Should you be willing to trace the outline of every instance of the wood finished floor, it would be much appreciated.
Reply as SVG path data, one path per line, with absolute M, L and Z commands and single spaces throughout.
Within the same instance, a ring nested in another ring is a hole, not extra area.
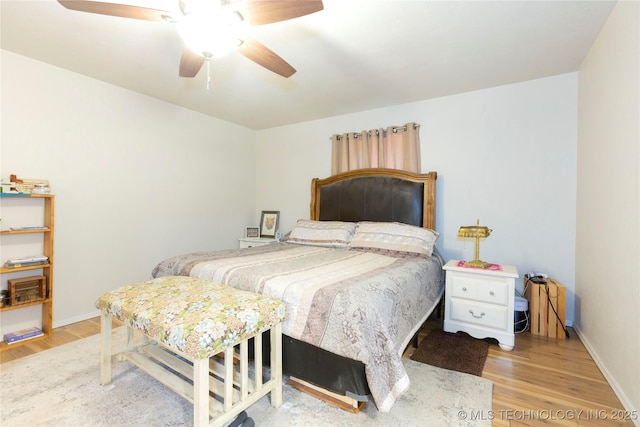
M 482 417 L 493 420 L 492 426 L 578 426 L 582 427 L 601 426 L 635 426 L 631 420 L 615 420 L 611 418 L 625 414 L 622 405 L 576 334 L 570 329 L 571 339 L 559 340 L 534 336 L 527 332 L 516 335 L 516 345 L 512 352 L 503 351 L 496 345 L 491 345 L 482 376 L 493 382 L 493 408 L 490 414 L 467 413 L 467 417 Z M 0 356 L 0 364 L 99 333 L 100 329 L 99 317 L 54 329 L 52 337 L 15 348 L 4 349 Z M 431 318 L 420 333 L 422 339 L 432 328 L 441 328 L 441 320 Z M 409 347 L 404 355 L 408 357 L 415 348 Z

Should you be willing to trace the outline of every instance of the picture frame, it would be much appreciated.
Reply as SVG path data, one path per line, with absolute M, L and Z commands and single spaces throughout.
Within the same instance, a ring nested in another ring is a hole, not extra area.
M 260 226 L 260 237 L 275 238 L 277 230 L 278 231 L 280 211 L 262 211 L 261 215 Z
M 260 227 L 258 226 L 246 226 L 245 229 L 245 238 L 259 238 L 260 236 Z

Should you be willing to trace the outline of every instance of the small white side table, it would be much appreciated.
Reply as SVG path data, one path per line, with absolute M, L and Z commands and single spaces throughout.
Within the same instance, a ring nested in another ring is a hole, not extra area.
M 257 246 L 261 246 L 269 244 L 276 242 L 276 239 L 272 238 L 239 238 L 239 248 L 248 248 Z
M 501 270 L 471 268 L 458 266 L 459 260 L 451 260 L 442 268 L 446 271 L 445 298 L 445 310 L 444 331 L 453 332 L 463 331 L 476 338 L 496 338 L 503 350 L 509 351 L 513 349 L 515 343 L 514 320 L 515 279 L 519 277 L 517 267 L 509 265 L 501 265 Z

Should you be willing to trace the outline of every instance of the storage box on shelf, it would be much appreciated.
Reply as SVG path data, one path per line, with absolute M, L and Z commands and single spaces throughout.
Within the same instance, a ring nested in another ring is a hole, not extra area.
M 12 344 L 11 348 L 50 336 L 53 322 L 53 290 L 54 242 L 54 204 L 55 196 L 51 194 L 27 194 L 11 195 L 1 194 L 0 200 L 4 207 L 24 199 L 41 200 L 43 207 L 43 222 L 33 227 L 23 227 L 4 229 L 0 230 L 0 243 L 3 252 L 12 245 L 19 245 L 20 235 L 42 235 L 42 254 L 47 257 L 47 261 L 40 263 L 13 264 L 7 267 L 3 258 L 0 273 L 2 279 L 2 289 L 8 291 L 8 296 L 4 298 L 0 307 L 0 315 L 13 310 L 18 310 L 37 305 L 41 306 L 41 319 L 33 319 L 34 326 L 41 324 L 42 336 Z M 33 271 L 35 275 L 29 277 L 11 278 L 10 273 Z M 0 345 L 0 351 L 6 350 L 9 346 L 3 341 Z M 29 205 L 24 208 L 29 210 Z M 2 331 L 6 333 L 13 331 Z
M 8 280 L 9 290 L 9 306 L 16 306 L 36 302 L 40 302 L 45 300 L 47 293 L 46 280 L 46 276 L 32 276 L 19 279 Z

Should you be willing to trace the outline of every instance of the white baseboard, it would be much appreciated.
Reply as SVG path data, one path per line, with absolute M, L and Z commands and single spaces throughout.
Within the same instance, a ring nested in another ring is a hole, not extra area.
M 625 410 L 635 414 L 640 414 L 640 410 L 638 408 L 634 408 L 633 405 L 619 385 L 613 377 L 598 355 L 594 348 L 584 334 L 583 335 L 577 325 L 573 325 L 572 327 L 600 370 L 618 398 L 621 402 Z M 635 425 L 640 427 L 640 417 L 638 417 L 633 421 Z
M 76 317 L 64 319 L 58 321 L 54 321 L 53 328 L 57 328 L 89 319 L 100 316 L 100 311 L 96 310 L 95 312 L 87 313 Z

